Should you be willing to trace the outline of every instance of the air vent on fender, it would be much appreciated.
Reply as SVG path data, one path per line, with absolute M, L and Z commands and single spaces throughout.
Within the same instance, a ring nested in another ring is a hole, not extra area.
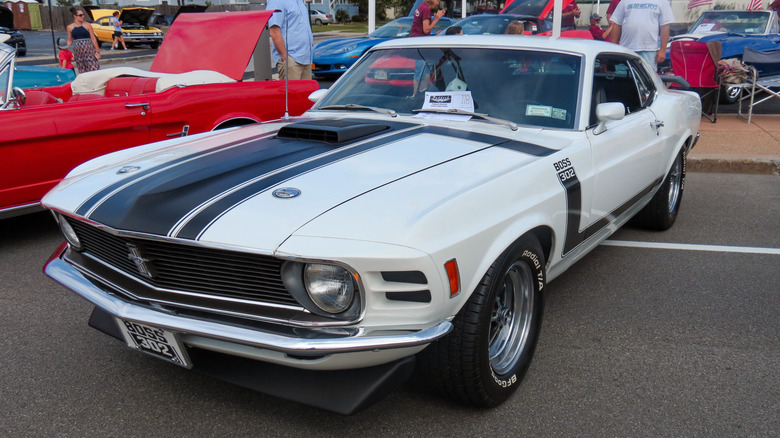
M 391 128 L 387 125 L 371 123 L 343 120 L 310 120 L 305 122 L 293 123 L 285 126 L 280 129 L 277 135 L 280 138 L 286 138 L 321 141 L 332 143 L 342 143 L 368 136 Z

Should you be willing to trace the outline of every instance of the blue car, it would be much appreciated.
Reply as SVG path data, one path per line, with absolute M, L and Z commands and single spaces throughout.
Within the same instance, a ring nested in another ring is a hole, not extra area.
M 675 36 L 669 41 L 686 40 L 694 40 L 704 42 L 720 41 L 722 45 L 721 58 L 741 58 L 746 46 L 755 50 L 765 52 L 777 50 L 780 46 L 780 27 L 777 13 L 772 10 L 710 10 L 703 12 L 687 33 Z M 728 104 L 735 103 L 741 93 L 741 88 L 737 87 L 724 86 L 721 95 L 721 101 Z M 667 48 L 666 61 L 658 67 L 662 69 L 670 65 L 670 44 Z
M 16 65 L 14 70 L 13 87 L 18 87 L 24 89 L 29 89 L 47 87 L 60 85 L 71 82 L 75 79 L 76 75 L 74 70 L 56 67 L 32 66 L 24 66 Z
M 314 47 L 313 62 L 313 74 L 320 76 L 337 76 L 342 74 L 350 67 L 370 48 L 389 39 L 405 37 L 409 36 L 413 19 L 409 17 L 403 17 L 387 23 L 365 37 L 332 39 L 321 42 Z M 450 18 L 442 17 L 434 27 L 432 34 L 437 34 L 454 23 Z

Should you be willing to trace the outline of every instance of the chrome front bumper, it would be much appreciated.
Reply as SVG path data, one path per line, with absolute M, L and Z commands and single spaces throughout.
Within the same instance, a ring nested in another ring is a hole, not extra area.
M 108 292 L 109 286 L 99 287 L 100 279 L 90 279 L 86 274 L 62 259 L 64 244 L 50 259 L 44 267 L 44 272 L 53 279 L 80 295 L 91 303 L 117 318 L 152 325 L 182 334 L 197 336 L 295 355 L 322 355 L 416 347 L 422 347 L 447 334 L 452 328 L 452 323 L 446 320 L 424 330 L 403 332 L 398 329 L 383 335 L 379 332 L 368 335 L 361 331 L 352 336 L 309 338 L 292 337 L 264 331 L 209 321 L 160 311 L 122 299 Z

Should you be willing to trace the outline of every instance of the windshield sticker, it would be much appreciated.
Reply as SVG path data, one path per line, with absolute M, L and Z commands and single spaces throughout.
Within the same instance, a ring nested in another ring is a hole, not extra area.
M 432 109 L 437 110 L 446 110 L 453 109 L 471 113 L 474 113 L 474 103 L 472 98 L 471 91 L 447 91 L 443 92 L 426 92 L 422 110 Z
M 716 23 L 701 23 L 694 31 L 694 33 L 699 33 L 711 31 L 714 27 Z
M 527 105 L 525 115 L 527 116 L 548 117 L 560 120 L 566 120 L 566 116 L 567 112 L 565 109 L 555 108 L 551 106 L 539 105 Z

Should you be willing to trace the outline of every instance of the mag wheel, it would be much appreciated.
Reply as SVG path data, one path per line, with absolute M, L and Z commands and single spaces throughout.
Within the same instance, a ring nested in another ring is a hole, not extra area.
M 543 305 L 542 289 L 545 283 L 544 256 L 538 241 L 531 235 L 520 239 L 492 265 L 464 307 L 455 318 L 453 331 L 446 337 L 434 343 L 421 353 L 420 367 L 425 379 L 444 393 L 460 401 L 483 407 L 497 406 L 512 395 L 519 385 L 530 364 L 537 341 L 541 324 Z
M 678 214 L 683 193 L 686 170 L 686 155 L 683 147 L 676 157 L 667 175 L 658 191 L 653 197 L 648 205 L 637 214 L 636 221 L 640 226 L 661 231 L 669 229 L 674 223 Z

